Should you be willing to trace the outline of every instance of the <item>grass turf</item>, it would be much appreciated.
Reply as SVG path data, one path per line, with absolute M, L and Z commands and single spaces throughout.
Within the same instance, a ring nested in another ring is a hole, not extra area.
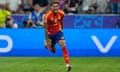
M 66 72 L 66 70 L 63 58 L 61 57 L 0 57 L 0 72 Z M 113 57 L 72 57 L 71 59 L 71 63 L 73 68 L 71 72 L 119 72 L 120 70 L 120 58 L 115 57 L 111 58 Z

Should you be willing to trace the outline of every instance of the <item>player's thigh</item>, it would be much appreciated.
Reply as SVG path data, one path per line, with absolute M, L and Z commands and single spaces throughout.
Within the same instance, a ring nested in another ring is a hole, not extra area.
M 66 46 L 65 41 L 66 40 L 59 40 L 58 42 L 61 47 L 62 48 Z
M 51 41 L 51 48 L 55 47 L 56 43 L 56 39 L 52 38 Z
M 56 37 L 56 39 L 58 43 L 61 47 L 64 47 L 65 45 L 65 39 L 63 34 L 64 33 L 60 31 L 60 33 L 59 31 Z

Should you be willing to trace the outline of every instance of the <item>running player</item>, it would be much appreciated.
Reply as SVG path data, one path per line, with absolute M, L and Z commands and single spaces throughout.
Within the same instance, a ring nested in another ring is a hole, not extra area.
M 56 43 L 58 43 L 62 49 L 63 54 L 66 65 L 67 71 L 69 72 L 71 69 L 70 61 L 68 52 L 66 47 L 65 42 L 64 36 L 62 31 L 63 25 L 64 12 L 63 11 L 59 9 L 58 4 L 59 6 L 59 2 L 55 2 L 51 3 L 51 8 L 45 15 L 44 19 L 44 23 L 46 38 L 46 45 L 45 46 L 53 53 L 55 53 L 56 49 L 55 48 Z

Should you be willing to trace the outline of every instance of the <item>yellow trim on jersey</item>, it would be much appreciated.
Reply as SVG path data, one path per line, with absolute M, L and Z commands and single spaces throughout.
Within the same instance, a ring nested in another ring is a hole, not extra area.
M 46 20 L 51 13 L 51 10 L 49 10 L 45 15 L 44 17 Z
M 64 11 L 60 10 L 58 10 L 61 14 L 65 15 Z

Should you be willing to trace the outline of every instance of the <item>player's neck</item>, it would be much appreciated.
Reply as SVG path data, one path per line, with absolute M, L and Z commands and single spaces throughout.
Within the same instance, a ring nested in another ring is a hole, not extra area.
M 52 11 L 54 15 L 57 15 L 58 11 L 53 11 L 55 10 Z

